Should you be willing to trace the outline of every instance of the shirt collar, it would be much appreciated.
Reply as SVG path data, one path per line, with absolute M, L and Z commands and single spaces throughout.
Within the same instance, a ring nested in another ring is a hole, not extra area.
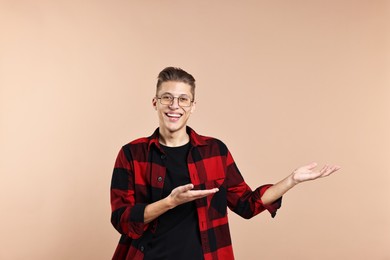
M 188 126 L 186 126 L 186 130 L 189 135 L 191 144 L 193 146 L 201 146 L 206 145 L 206 139 L 205 137 L 198 134 L 190 127 Z M 160 149 L 159 138 L 159 129 L 158 127 L 150 137 L 148 137 L 149 141 L 148 142 L 148 150 L 150 150 L 150 148 L 153 144 Z

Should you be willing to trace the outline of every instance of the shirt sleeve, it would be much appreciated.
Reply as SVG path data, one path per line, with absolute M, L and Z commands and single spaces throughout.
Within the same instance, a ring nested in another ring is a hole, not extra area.
M 236 165 L 230 152 L 228 151 L 226 161 L 226 177 L 227 195 L 228 205 L 231 210 L 244 218 L 248 219 L 266 210 L 270 213 L 272 217 L 275 217 L 277 211 L 281 206 L 282 197 L 277 200 L 271 204 L 267 205 L 263 204 L 261 198 L 267 189 L 273 185 L 271 184 L 267 184 L 259 187 L 253 191 L 247 184 L 244 179 Z
M 262 203 L 267 211 L 271 214 L 271 215 L 273 219 L 276 215 L 277 210 L 281 207 L 282 203 L 282 197 L 281 197 L 275 201 L 271 204 L 267 205 L 265 205 Z M 272 186 L 274 185 L 270 184 L 266 184 L 258 188 L 258 189 L 260 193 L 260 200 L 261 198 L 262 197 L 266 190 Z
M 147 224 L 144 224 L 144 212 L 146 204 L 135 202 L 135 196 L 134 173 L 132 163 L 131 155 L 130 151 L 122 147 L 117 157 L 112 176 L 110 192 L 111 208 L 112 211 L 111 216 L 111 222 L 114 227 L 119 233 L 124 234 L 134 239 L 139 238 L 147 228 Z

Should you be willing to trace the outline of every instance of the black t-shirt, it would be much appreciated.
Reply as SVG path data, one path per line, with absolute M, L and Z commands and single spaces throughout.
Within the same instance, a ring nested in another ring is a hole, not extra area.
M 144 260 L 168 260 L 172 259 L 177 260 L 198 260 L 203 259 L 203 254 L 201 244 L 195 202 L 190 202 L 178 206 L 166 212 L 158 218 L 157 228 L 156 232 L 144 252 Z M 190 143 L 179 147 L 169 147 L 161 145 L 163 150 L 166 155 L 166 160 L 167 176 L 166 174 L 163 190 L 163 198 L 169 195 L 173 189 L 179 186 L 191 183 L 187 163 L 187 157 L 190 147 Z

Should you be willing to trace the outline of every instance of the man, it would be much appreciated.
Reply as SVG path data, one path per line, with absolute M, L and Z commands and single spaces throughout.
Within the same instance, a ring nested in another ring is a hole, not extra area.
M 122 235 L 118 246 L 112 259 L 170 259 L 179 260 L 220 259 L 225 260 L 234 259 L 227 217 L 227 207 L 244 218 L 250 218 L 265 210 L 269 211 L 273 218 L 280 207 L 282 195 L 297 184 L 305 181 L 327 176 L 338 170 L 339 166 L 326 166 L 316 172 L 314 163 L 298 168 L 283 180 L 274 185 L 264 185 L 253 191 L 245 182 L 225 144 L 214 138 L 199 135 L 186 124 L 195 109 L 195 78 L 180 68 L 167 67 L 158 76 L 156 95 L 151 101 L 159 119 L 159 127 L 150 137 L 138 139 L 122 147 L 116 161 L 112 178 L 111 188 L 112 224 Z

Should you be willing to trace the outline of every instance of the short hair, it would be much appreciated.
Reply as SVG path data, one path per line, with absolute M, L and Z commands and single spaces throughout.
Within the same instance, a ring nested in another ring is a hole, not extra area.
M 166 68 L 162 70 L 159 74 L 157 78 L 158 79 L 156 87 L 157 92 L 159 90 L 158 89 L 161 85 L 163 82 L 172 81 L 182 82 L 187 84 L 191 86 L 191 92 L 193 96 L 193 100 L 195 97 L 195 79 L 192 75 L 180 68 L 174 67 L 166 67 Z

